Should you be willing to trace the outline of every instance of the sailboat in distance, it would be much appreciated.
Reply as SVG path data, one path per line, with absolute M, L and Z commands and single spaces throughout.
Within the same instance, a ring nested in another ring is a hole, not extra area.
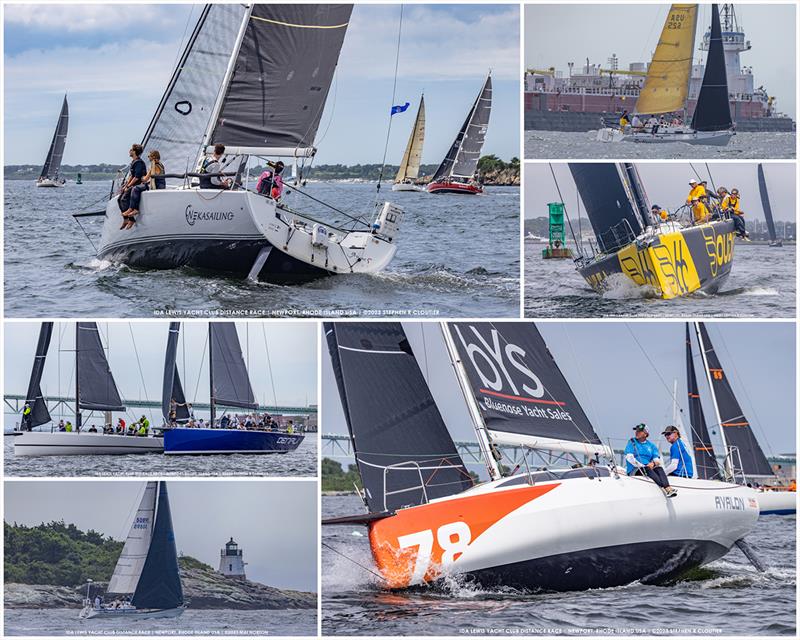
M 392 187 L 392 191 L 424 191 L 424 188 L 418 187 L 415 183 L 419 175 L 425 132 L 425 108 L 423 95 L 420 100 L 419 107 L 399 169 Z
M 428 192 L 434 194 L 481 194 L 485 190 L 476 173 L 490 118 L 492 101 L 491 72 L 487 77 L 452 145 L 427 187 Z
M 66 185 L 66 180 L 60 176 L 60 168 L 65 147 L 69 123 L 69 112 L 67 98 L 65 94 L 60 113 L 46 159 L 39 177 L 36 183 L 36 187 L 62 187 Z
M 470 476 L 445 425 L 402 326 L 398 323 L 346 323 L 325 323 L 325 333 L 335 379 L 363 485 L 366 513 L 326 520 L 323 524 L 362 524 L 368 528 L 371 553 L 387 587 L 395 589 L 440 582 L 447 577 L 460 575 L 483 587 L 507 587 L 538 591 L 565 591 L 620 586 L 636 581 L 660 584 L 723 556 L 754 528 L 759 508 L 753 489 L 719 481 L 684 478 L 669 479 L 679 495 L 671 500 L 647 477 L 626 475 L 613 463 L 613 451 L 601 441 L 533 322 L 462 322 L 442 324 L 443 338 L 465 400 L 490 480 L 478 483 Z M 576 464 L 562 468 L 531 469 L 526 459 L 516 474 L 504 477 L 496 445 L 510 444 L 531 451 L 549 451 Z
M 352 228 L 338 227 L 298 211 L 304 196 L 299 175 L 316 152 L 314 142 L 351 15 L 352 5 L 272 4 L 213 4 L 205 6 L 143 139 L 144 157 L 152 150 L 158 150 L 166 170 L 166 188 L 143 192 L 135 226 L 120 230 L 119 182 L 107 203 L 98 258 L 145 269 L 171 269 L 185 267 L 281 283 L 300 282 L 333 274 L 376 273 L 386 268 L 396 253 L 402 210 L 388 202 L 376 203 L 375 216 L 353 217 Z M 248 164 L 251 157 L 262 163 L 284 157 L 298 180 L 279 200 L 247 188 Z M 204 162 L 219 144 L 226 148 L 218 175 L 203 173 Z M 214 179 L 229 180 L 226 188 L 214 188 Z
M 146 482 L 145 490 L 130 526 L 128 535 L 106 591 L 106 602 L 98 598 L 92 602 L 88 587 L 84 606 L 79 615 L 82 619 L 124 619 L 128 621 L 156 618 L 174 618 L 180 616 L 185 609 L 175 538 L 166 482 L 162 481 Z
M 763 164 L 759 163 L 757 171 L 758 175 L 759 192 L 762 204 L 762 208 L 764 213 L 769 235 L 769 247 L 783 247 L 782 239 L 777 237 L 769 195 L 764 171 Z
M 717 3 L 711 5 L 712 15 L 706 64 L 700 91 L 690 125 L 686 125 L 678 119 L 677 114 L 686 115 L 696 29 L 698 4 L 672 4 L 670 9 L 648 71 L 644 86 L 637 101 L 633 116 L 642 122 L 633 123 L 624 129 L 609 127 L 598 130 L 597 139 L 603 142 L 667 143 L 680 142 L 696 145 L 726 146 L 735 133 L 730 108 L 723 38 Z

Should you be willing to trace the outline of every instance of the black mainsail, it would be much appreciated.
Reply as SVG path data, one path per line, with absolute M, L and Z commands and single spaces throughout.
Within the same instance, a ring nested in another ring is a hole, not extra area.
M 228 153 L 248 154 L 248 150 L 276 153 L 282 149 L 286 154 L 311 155 L 315 136 L 336 67 L 352 10 L 352 5 L 268 4 L 254 4 L 248 18 L 248 22 L 224 96 L 221 107 L 208 144 L 222 143 L 229 147 Z
M 592 226 L 601 252 L 610 252 L 628 243 L 642 232 L 642 226 L 621 177 L 617 166 L 613 163 L 569 163 L 569 168 Z
M 505 444 L 528 446 L 535 448 L 585 453 L 606 452 L 592 425 L 548 349 L 534 323 L 457 322 L 447 324 L 468 378 L 485 426 L 494 442 Z
M 492 93 L 491 75 L 489 75 L 477 97 L 445 158 L 437 169 L 431 182 L 441 181 L 451 177 L 470 179 L 474 177 L 484 142 L 491 113 Z
M 736 453 L 731 456 L 734 475 L 738 470 L 745 476 L 773 476 L 774 472 L 756 439 L 748 421 L 739 405 L 727 376 L 711 341 L 705 323 L 698 323 L 700 343 L 707 375 L 718 414 L 724 440 L 727 450 L 736 449 Z
M 718 479 L 720 472 L 714 452 L 704 414 L 693 360 L 689 324 L 686 323 L 685 339 L 687 382 L 687 389 L 690 424 L 697 477 L 703 479 Z
M 82 409 L 105 411 L 126 411 L 125 407 L 122 402 L 105 354 L 96 322 L 78 322 L 76 326 L 76 368 L 77 390 L 77 406 Z
M 51 417 L 46 402 L 43 397 L 41 389 L 41 380 L 51 339 L 53 327 L 53 322 L 42 322 L 41 326 L 29 383 L 26 394 L 25 403 L 30 406 L 31 412 L 25 426 L 30 428 L 51 422 Z
M 431 499 L 457 494 L 471 487 L 473 483 L 446 427 L 400 323 L 325 323 L 324 328 L 334 373 L 370 512 L 380 512 L 424 503 Z
M 692 119 L 691 127 L 696 131 L 723 131 L 731 128 L 733 124 L 730 111 L 729 94 L 723 42 L 719 13 L 717 4 L 712 4 L 712 19 L 708 52 L 703 80 Z
M 218 405 L 249 409 L 257 409 L 258 405 L 255 400 L 235 325 L 231 322 L 210 322 L 209 327 L 209 357 L 211 377 L 211 400 L 212 408 Z
M 63 101 L 59 117 L 47 156 L 40 175 L 40 179 L 48 178 L 53 179 L 58 177 L 65 147 L 69 121 L 69 114 L 67 96 L 65 95 Z
M 759 191 L 766 222 L 771 243 L 777 243 L 777 237 L 770 200 L 767 187 L 763 165 L 759 163 L 757 171 Z
M 166 423 L 172 422 L 171 409 L 174 404 L 176 422 L 186 422 L 189 418 L 189 413 L 176 362 L 177 351 L 180 326 L 180 322 L 170 322 L 165 358 L 164 372 L 162 388 L 162 414 Z

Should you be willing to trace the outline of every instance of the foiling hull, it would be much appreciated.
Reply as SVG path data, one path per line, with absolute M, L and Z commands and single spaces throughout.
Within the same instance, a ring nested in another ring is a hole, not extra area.
M 165 431 L 164 438 L 164 454 L 172 455 L 251 454 L 287 453 L 296 449 L 304 439 L 304 435 L 268 431 L 210 428 L 176 428 Z
M 718 290 L 730 273 L 733 261 L 734 245 L 734 223 L 728 219 L 680 229 L 677 225 L 661 225 L 665 229 L 642 242 L 638 239 L 618 251 L 602 255 L 591 261 L 578 267 L 578 271 L 595 290 L 602 293 L 620 284 L 620 280 L 642 287 L 647 287 L 662 299 L 671 299 L 699 291 L 713 293 Z
M 678 496 L 669 500 L 650 479 L 611 475 L 600 478 L 578 477 L 534 484 L 519 483 L 505 488 L 508 479 L 482 485 L 459 495 L 396 511 L 394 515 L 370 523 L 370 542 L 375 561 L 390 588 L 404 588 L 460 575 L 483 586 L 502 586 L 534 591 L 566 591 L 619 586 L 633 582 L 662 583 L 725 555 L 733 545 L 752 530 L 759 515 L 753 489 L 714 481 L 675 479 Z
M 424 188 L 410 183 L 396 183 L 392 185 L 392 192 L 423 192 L 426 190 Z
M 334 232 L 276 204 L 274 200 L 250 192 L 194 189 L 168 189 L 143 192 L 140 212 L 132 229 L 119 229 L 122 220 L 116 199 L 108 201 L 98 258 L 145 269 L 171 269 L 185 267 L 273 282 L 301 282 L 339 273 L 367 273 L 380 271 L 388 265 L 396 251 L 396 244 L 368 231 Z
M 164 446 L 163 439 L 159 437 L 145 437 L 98 433 L 52 432 L 30 432 L 14 437 L 14 455 L 19 456 L 75 455 L 122 455 L 131 454 L 162 453 Z
M 427 191 L 432 194 L 458 194 L 475 195 L 482 194 L 484 190 L 482 185 L 475 183 L 465 183 L 445 180 L 447 181 L 435 182 L 429 183 L 427 187 Z
M 163 618 L 177 618 L 186 610 L 185 606 L 169 609 L 151 609 L 121 608 L 116 609 L 103 607 L 99 609 L 87 606 L 80 612 L 79 617 L 85 619 L 116 619 L 137 620 Z
M 67 181 L 63 180 L 54 179 L 46 178 L 48 179 L 39 180 L 35 183 L 37 187 L 49 188 L 53 188 L 64 187 Z
M 797 503 L 797 493 L 789 491 L 757 491 L 757 498 L 761 515 L 791 515 L 796 513 Z
M 603 128 L 598 131 L 597 140 L 601 142 L 629 142 L 645 144 L 658 144 L 679 142 L 693 145 L 726 146 L 735 134 L 733 130 L 715 131 L 695 131 L 690 129 L 666 130 L 658 130 L 655 134 L 649 131 L 626 132 L 622 133 L 619 129 L 611 128 Z

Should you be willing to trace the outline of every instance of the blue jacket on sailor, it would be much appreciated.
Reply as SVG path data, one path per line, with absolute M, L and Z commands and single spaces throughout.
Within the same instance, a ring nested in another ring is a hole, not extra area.
M 671 445 L 670 452 L 670 459 L 677 462 L 677 466 L 675 470 L 670 473 L 670 475 L 693 478 L 693 462 L 684 442 L 679 438 Z
M 640 463 L 645 465 L 656 459 L 660 459 L 660 454 L 656 445 L 648 440 L 643 443 L 638 442 L 635 438 L 631 438 L 628 443 L 625 449 L 625 454 L 633 454 L 634 458 Z M 630 476 L 636 469 L 636 467 L 626 460 L 626 473 Z

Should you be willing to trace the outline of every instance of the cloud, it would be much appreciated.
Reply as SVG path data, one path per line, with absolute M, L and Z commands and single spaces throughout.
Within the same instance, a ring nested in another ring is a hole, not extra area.
M 13 4 L 5 6 L 5 24 L 21 25 L 33 29 L 89 33 L 100 30 L 115 30 L 136 25 L 143 26 L 150 24 L 164 24 L 164 12 L 154 5 L 107 5 L 101 4 L 79 5 Z

